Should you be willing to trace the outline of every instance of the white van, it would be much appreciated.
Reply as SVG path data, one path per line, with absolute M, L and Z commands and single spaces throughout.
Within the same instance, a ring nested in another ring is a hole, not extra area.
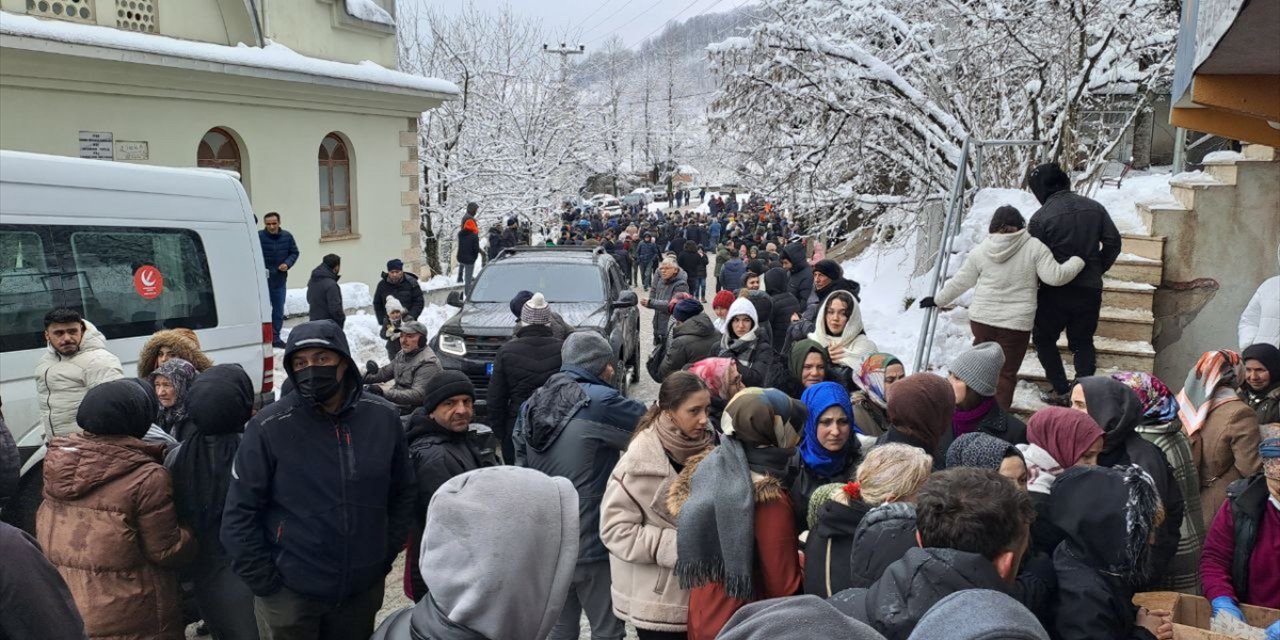
M 270 308 L 256 221 L 245 192 L 233 173 L 213 170 L 168 168 L 5 151 L 0 151 L 0 399 L 5 420 L 19 447 L 23 461 L 23 482 L 4 519 L 26 524 L 39 501 L 44 444 L 34 371 L 47 346 L 43 334 L 43 316 L 51 309 L 65 307 L 77 310 L 107 337 L 108 349 L 122 361 L 127 376 L 134 376 L 141 347 L 156 330 L 184 327 L 196 330 L 202 349 L 214 363 L 240 363 L 259 391 L 258 405 L 273 398 Z

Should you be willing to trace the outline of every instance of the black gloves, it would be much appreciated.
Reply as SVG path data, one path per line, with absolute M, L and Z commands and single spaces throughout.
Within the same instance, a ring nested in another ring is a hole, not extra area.
M 930 296 L 921 299 L 918 304 L 920 308 L 932 308 L 936 307 L 934 300 L 934 298 Z
M 380 367 L 376 362 L 372 360 L 367 360 L 365 367 L 365 375 L 370 376 L 375 374 L 379 371 Z

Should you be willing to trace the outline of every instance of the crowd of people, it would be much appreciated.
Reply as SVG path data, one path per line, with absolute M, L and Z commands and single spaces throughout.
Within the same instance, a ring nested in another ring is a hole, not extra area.
M 861 319 L 860 287 L 761 199 L 732 197 L 707 213 L 566 213 L 560 243 L 598 243 L 618 259 L 653 311 L 654 347 L 648 368 L 660 389 L 648 406 L 615 390 L 615 351 L 604 335 L 570 328 L 541 292 L 520 291 L 510 302 L 516 331 L 496 352 L 484 416 L 476 416 L 476 389 L 468 375 L 442 369 L 420 321 L 421 291 L 393 259 L 374 298 L 391 363 L 356 363 L 338 317 L 313 317 L 287 334 L 281 398 L 255 412 L 250 377 L 237 366 L 211 362 L 190 330 L 159 331 L 142 349 L 136 377 L 128 377 L 93 324 L 71 309 L 53 309 L 45 320 L 49 349 L 35 373 L 49 446 L 34 537 L 0 523 L 0 638 L 178 638 L 197 619 L 215 640 L 321 638 L 512 640 L 577 640 L 585 617 L 592 639 L 620 640 L 629 624 L 642 640 L 1029 638 L 1062 640 L 1173 639 L 1171 612 L 1137 607 L 1133 594 L 1153 589 L 1203 594 L 1216 614 L 1245 620 L 1242 605 L 1280 606 L 1280 338 L 1204 353 L 1176 393 L 1148 371 L 1090 375 L 1091 303 L 1114 256 L 1108 215 L 1097 203 L 1061 188 L 1060 170 L 1046 165 L 1032 179 L 1043 206 L 1028 222 L 1012 207 L 996 212 L 990 236 L 928 305 L 947 305 L 971 287 L 974 345 L 947 363 L 948 376 L 909 371 L 901 358 L 880 351 Z M 1013 376 L 1029 341 L 1055 340 L 1065 327 L 1080 377 L 1047 394 L 1053 402 L 1022 421 L 1011 406 Z M 403 592 L 415 604 L 374 625 L 395 560 L 404 552 Z M 324 314 L 342 261 L 324 258 L 312 310 Z M 12 440 L 0 439 L 0 501 L 18 474 Z

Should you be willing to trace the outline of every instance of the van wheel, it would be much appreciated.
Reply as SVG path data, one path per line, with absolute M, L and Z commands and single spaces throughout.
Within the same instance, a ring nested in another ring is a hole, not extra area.
M 20 480 L 17 494 L 12 497 L 9 503 L 5 506 L 2 519 L 7 523 L 21 529 L 34 536 L 36 513 L 42 501 L 43 491 L 43 461 L 34 467 Z

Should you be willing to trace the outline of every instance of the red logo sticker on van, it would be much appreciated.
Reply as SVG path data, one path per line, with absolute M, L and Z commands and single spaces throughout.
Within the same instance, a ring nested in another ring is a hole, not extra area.
M 160 296 L 163 290 L 163 277 L 160 271 L 157 267 L 150 265 L 143 265 L 136 270 L 134 277 L 134 287 L 138 294 L 144 299 L 151 300 Z

